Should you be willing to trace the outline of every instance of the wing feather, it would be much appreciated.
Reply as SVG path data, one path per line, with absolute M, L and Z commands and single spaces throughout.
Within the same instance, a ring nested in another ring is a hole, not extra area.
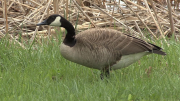
M 125 55 L 129 55 L 144 52 L 146 51 L 152 53 L 154 49 L 155 51 L 153 52 L 159 54 L 164 55 L 165 53 L 161 51 L 160 52 L 161 48 L 152 44 L 146 42 L 142 40 L 132 36 L 124 34 L 118 31 L 111 29 L 96 28 L 94 29 L 90 29 L 82 32 L 76 35 L 76 43 L 78 48 L 80 48 L 79 50 L 87 49 L 86 50 L 81 52 L 87 52 L 85 53 L 80 53 L 83 54 L 89 54 L 93 55 L 88 58 L 93 58 L 90 60 L 98 61 L 103 65 L 112 65 L 114 64 L 121 59 L 121 56 Z M 85 56 L 84 58 L 86 58 Z M 104 63 L 101 63 L 102 62 Z
M 77 40 L 79 40 L 84 41 L 80 43 L 86 44 L 89 48 L 91 45 L 91 48 L 98 47 L 104 47 L 110 50 L 112 51 L 110 52 L 117 52 L 122 54 L 123 55 L 133 54 L 146 51 L 150 51 L 153 50 L 153 45 L 146 42 L 142 40 L 129 35 L 124 34 L 118 31 L 111 29 L 106 29 L 98 28 L 100 29 L 95 28 L 97 29 L 91 29 L 84 31 L 76 36 Z

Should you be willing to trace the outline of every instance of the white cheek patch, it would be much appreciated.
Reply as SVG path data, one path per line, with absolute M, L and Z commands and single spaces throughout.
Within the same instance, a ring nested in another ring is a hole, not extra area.
M 60 16 L 56 17 L 56 19 L 49 25 L 52 26 L 61 26 L 61 22 L 60 21 L 61 17 Z

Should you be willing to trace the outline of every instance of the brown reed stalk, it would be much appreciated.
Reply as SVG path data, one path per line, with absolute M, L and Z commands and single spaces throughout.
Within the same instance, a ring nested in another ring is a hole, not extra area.
M 77 3 L 75 0 L 72 0 L 76 6 L 83 14 L 91 23 L 94 27 L 97 27 L 89 17 L 82 9 Z
M 166 41 L 166 40 L 161 28 L 160 27 L 152 14 L 152 13 L 147 2 L 147 0 L 144 0 L 145 5 L 148 10 L 148 11 L 150 14 L 150 15 L 154 22 L 160 33 L 164 40 Z
M 142 38 L 145 36 L 143 34 L 136 21 L 134 21 L 135 25 L 137 29 L 141 35 L 141 39 Z
M 138 35 L 139 35 L 139 33 L 135 31 L 131 28 L 120 21 L 108 13 L 103 10 L 95 4 L 91 2 L 94 6 L 102 12 L 107 15 L 111 18 L 112 18 L 119 23 L 129 30 L 131 31 L 129 32 L 132 32 Z
M 153 36 L 156 40 L 157 38 L 154 34 L 150 29 L 144 22 L 136 12 L 130 7 L 126 1 L 128 0 L 125 1 L 125 0 L 124 1 L 124 3 L 128 6 L 130 10 L 134 13 L 143 24 L 147 29 Z
M 19 6 L 22 12 L 26 12 L 25 11 L 22 5 L 20 4 L 23 4 L 22 0 L 17 0 L 16 2 L 20 3 L 19 4 Z
M 70 0 L 66 0 L 66 20 L 68 16 L 69 11 L 68 13 L 68 1 Z
M 54 12 L 55 14 L 59 14 L 59 8 L 58 3 L 59 5 L 59 0 L 53 0 Z M 48 38 L 50 38 L 51 30 L 50 28 L 52 27 L 48 26 Z M 59 33 L 60 29 L 59 27 L 55 27 L 55 30 L 59 30 L 58 31 Z M 56 31 L 55 31 L 55 35 L 57 35 Z M 67 1 L 69 0 L 65 0 Z
M 159 21 L 158 16 L 157 16 L 157 13 L 153 2 L 153 0 L 149 0 L 150 3 L 151 3 L 152 8 L 154 12 L 155 18 L 157 19 L 157 23 L 159 26 L 163 34 L 164 33 L 161 27 L 161 25 Z M 163 35 L 164 35 L 164 34 Z
M 59 2 L 58 1 L 60 0 L 53 0 L 54 12 L 56 14 L 60 13 L 59 12 L 59 5 L 58 7 Z M 65 0 L 67 1 L 69 0 Z
M 39 26 L 37 26 L 33 34 L 33 35 L 30 40 L 30 45 L 32 46 L 33 43 L 35 39 L 35 37 L 39 28 Z M 47 12 L 48 9 L 52 1 L 53 0 L 49 0 L 47 4 L 46 5 L 45 7 L 44 5 L 45 11 L 43 12 Z M 41 18 L 39 22 L 43 22 L 42 21 L 45 15 L 45 13 L 44 13 Z
M 3 13 L 5 20 L 6 18 L 5 25 L 6 25 L 5 30 L 6 32 L 4 33 L 8 34 L 8 21 L 7 16 L 8 18 L 7 11 L 7 0 L 4 0 L 4 4 L 3 2 L 4 6 L 4 13 L 3 11 L 4 15 Z
M 167 35 L 169 36 L 167 37 L 171 37 L 173 33 L 174 34 L 175 33 L 174 22 L 173 23 L 172 11 L 171 7 L 170 0 L 167 0 L 169 13 L 170 24 L 171 28 L 171 33 Z
M 21 10 L 25 12 L 22 6 L 23 6 L 33 9 L 37 9 L 35 8 L 34 8 L 26 4 L 20 3 L 22 2 L 17 2 L 14 0 L 9 0 L 11 1 L 18 4 L 22 9 Z
M 126 0 L 126 2 L 131 4 L 143 10 L 148 10 L 145 8 L 144 7 L 132 2 L 133 1 Z
M 111 18 L 111 24 L 110 25 L 111 28 L 113 26 L 113 18 Z M 115 9 L 115 6 L 113 6 L 113 10 L 111 15 L 113 16 L 114 15 L 114 9 Z M 115 0 L 114 0 L 114 3 L 115 3 Z M 114 5 L 115 5 L 115 4 Z

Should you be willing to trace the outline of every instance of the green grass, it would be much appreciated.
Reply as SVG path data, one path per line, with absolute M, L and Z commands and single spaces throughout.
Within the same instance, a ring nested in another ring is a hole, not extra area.
M 112 71 L 109 79 L 101 80 L 99 75 L 100 71 L 92 69 L 87 68 L 83 66 L 73 63 L 65 59 L 60 55 L 59 48 L 60 43 L 53 40 L 49 41 L 49 43 L 45 42 L 44 41 L 42 45 L 38 44 L 34 44 L 32 49 L 23 49 L 17 45 L 10 42 L 4 39 L 0 39 L 0 101 L 129 101 L 153 101 L 151 100 L 160 101 L 176 101 L 180 99 L 180 44 L 173 41 L 169 41 L 170 47 L 165 44 L 161 45 L 164 49 L 168 56 L 162 56 L 154 54 L 143 57 L 141 60 L 126 68 L 114 71 Z M 153 68 L 149 74 L 145 71 L 150 67 Z M 160 40 L 155 44 L 160 45 Z

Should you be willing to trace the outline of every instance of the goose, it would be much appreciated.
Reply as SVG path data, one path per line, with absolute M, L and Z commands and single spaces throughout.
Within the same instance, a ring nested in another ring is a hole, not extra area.
M 46 19 L 42 22 L 37 24 L 36 26 L 46 25 L 53 26 L 57 26 L 62 27 L 66 29 L 67 33 L 63 41 L 60 46 L 60 52 L 63 57 L 68 60 L 87 67 L 100 70 L 101 72 L 100 76 L 103 80 L 104 76 L 109 77 L 110 73 L 110 70 L 114 70 L 123 68 L 128 66 L 132 64 L 144 56 L 153 53 L 161 55 L 166 55 L 166 53 L 162 51 L 162 48 L 153 44 L 144 41 L 140 39 L 133 36 L 127 34 L 123 34 L 123 33 L 114 29 L 102 28 L 94 28 L 83 31 L 77 34 L 75 34 L 75 29 L 71 23 L 60 15 L 56 14 L 53 14 Z

